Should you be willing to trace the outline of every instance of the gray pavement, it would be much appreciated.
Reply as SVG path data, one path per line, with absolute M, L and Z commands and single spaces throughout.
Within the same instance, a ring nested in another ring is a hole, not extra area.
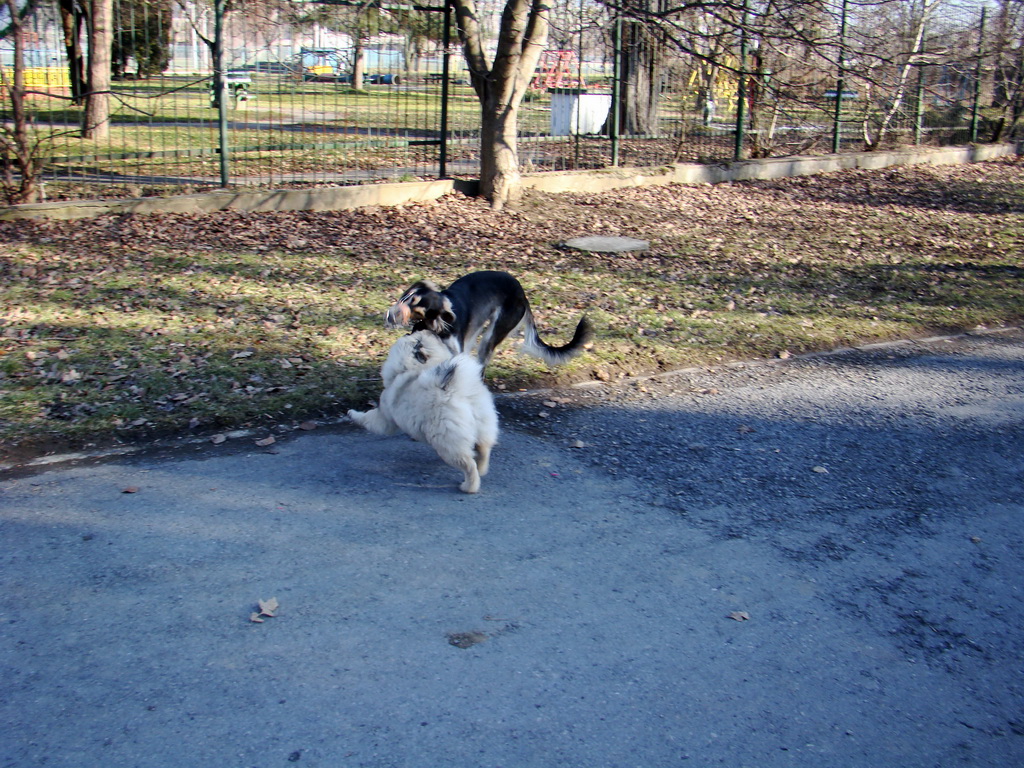
M 342 427 L 299 433 L 262 449 L 249 438 L 0 474 L 0 723 L 0 766 L 15 768 L 103 766 L 588 766 L 1007 766 L 1024 764 L 1024 333 L 1014 330 L 752 365 L 736 365 L 606 385 L 500 398 L 503 434 L 479 496 L 458 493 L 459 476 L 423 445 Z M 277 616 L 250 621 L 259 600 L 274 597 Z

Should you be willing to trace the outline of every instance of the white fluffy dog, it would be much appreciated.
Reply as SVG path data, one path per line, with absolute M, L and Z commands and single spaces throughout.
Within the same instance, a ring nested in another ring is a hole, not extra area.
M 465 478 L 459 489 L 467 493 L 478 493 L 481 476 L 487 474 L 491 450 L 498 437 L 498 419 L 492 396 L 483 382 L 481 363 L 465 353 L 454 355 L 433 331 L 420 331 L 401 338 L 393 345 L 382 368 L 384 387 L 378 407 L 366 412 L 348 410 L 348 417 L 373 433 L 388 435 L 403 431 L 415 440 L 428 443 L 448 465 L 463 471 Z

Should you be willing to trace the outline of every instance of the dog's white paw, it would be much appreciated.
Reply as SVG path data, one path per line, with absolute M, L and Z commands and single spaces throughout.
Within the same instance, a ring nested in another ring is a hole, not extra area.
M 459 487 L 462 492 L 469 494 L 474 494 L 478 492 L 480 488 L 480 479 L 478 474 L 471 477 L 467 477 Z

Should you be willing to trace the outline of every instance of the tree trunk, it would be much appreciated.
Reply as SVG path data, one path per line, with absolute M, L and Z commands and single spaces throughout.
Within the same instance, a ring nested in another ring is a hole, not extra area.
M 418 59 L 416 42 L 413 36 L 408 34 L 403 38 L 402 45 L 403 73 L 407 79 L 413 76 L 418 69 Z
M 358 35 L 355 35 L 353 40 L 354 44 L 353 55 L 353 65 L 351 81 L 353 90 L 364 90 L 365 66 L 366 59 L 365 52 L 365 40 Z
M 1010 3 L 1005 1 L 1000 3 L 998 16 L 996 20 L 995 39 L 993 47 L 994 56 L 991 68 L 990 101 L 991 107 L 999 110 L 999 114 L 992 122 L 993 135 L 990 141 L 994 143 L 1000 141 L 1005 133 L 1010 132 L 1019 120 L 1024 104 L 1024 52 L 1017 51 L 1014 57 L 1013 22 L 1010 17 Z
M 931 11 L 935 6 L 938 0 L 921 0 L 920 16 L 914 23 L 911 33 L 912 42 L 911 51 L 900 70 L 891 104 L 884 114 L 875 136 L 871 137 L 869 126 L 866 121 L 864 125 L 865 145 L 865 151 L 873 151 L 878 149 L 888 132 L 889 128 L 902 106 L 908 87 L 909 78 L 915 64 L 923 49 L 924 33 Z M 837 99 L 841 99 L 841 94 L 837 94 Z
M 11 122 L 9 126 L 0 125 L 0 160 L 3 167 L 3 195 L 9 204 L 15 204 L 36 202 L 39 194 L 37 146 L 31 140 L 28 130 L 28 117 L 25 105 L 24 73 L 25 69 L 23 27 L 16 3 L 12 0 L 6 0 L 6 6 L 11 18 L 10 35 L 13 40 L 13 72 L 10 82 L 0 70 L 0 94 L 6 86 L 11 104 Z M 19 178 L 15 180 L 13 172 L 17 168 Z
M 715 85 L 718 74 L 718 64 L 701 65 L 700 76 L 700 86 L 697 105 L 702 117 L 702 124 L 709 127 L 714 120 L 717 108 L 715 100 Z
M 82 134 L 84 139 L 105 140 L 109 133 L 112 32 L 112 0 L 94 0 L 90 3 L 89 28 L 88 84 Z
M 480 148 L 481 192 L 497 211 L 519 195 L 521 181 L 517 150 L 518 111 L 547 41 L 550 8 L 546 0 L 507 0 L 502 14 L 497 44 L 492 65 L 488 56 L 481 23 L 474 0 L 453 0 L 459 36 L 474 88 L 481 106 L 481 143 Z
M 68 59 L 68 66 L 72 100 L 74 104 L 81 104 L 85 90 L 85 77 L 84 58 L 81 42 L 81 32 L 84 16 L 79 5 L 72 0 L 60 0 L 60 7 L 65 49 Z
M 480 192 L 497 209 L 516 200 L 522 192 L 517 147 L 518 104 L 511 108 L 497 102 L 492 98 L 487 98 L 481 109 L 481 131 Z
M 646 25 L 639 23 L 629 23 L 624 28 L 624 46 L 621 65 L 622 79 L 620 131 L 625 134 L 650 136 L 657 134 L 660 92 L 663 78 L 662 52 L 660 43 L 654 38 Z

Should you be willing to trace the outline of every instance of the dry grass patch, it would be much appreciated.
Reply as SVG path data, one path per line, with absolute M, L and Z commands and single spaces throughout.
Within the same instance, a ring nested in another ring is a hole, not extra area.
M 666 187 L 580 195 L 530 195 L 516 208 L 495 216 L 482 201 L 457 197 L 402 208 L 323 213 L 110 216 L 80 222 L 0 222 L 0 438 L 8 454 L 139 439 L 167 433 L 210 433 L 245 426 L 289 427 L 307 420 L 334 417 L 378 393 L 378 366 L 397 333 L 382 327 L 382 313 L 406 285 L 424 276 L 444 284 L 473 269 L 506 269 L 523 280 L 546 340 L 563 344 L 585 310 L 598 328 L 594 349 L 562 370 L 552 371 L 504 346 L 487 373 L 491 386 L 508 389 L 815 350 L 868 341 L 1015 322 L 1024 314 L 1024 165 L 1009 160 L 968 166 L 904 168 L 712 187 Z M 586 234 L 628 235 L 652 242 L 648 253 L 615 256 L 567 251 L 559 243 Z

